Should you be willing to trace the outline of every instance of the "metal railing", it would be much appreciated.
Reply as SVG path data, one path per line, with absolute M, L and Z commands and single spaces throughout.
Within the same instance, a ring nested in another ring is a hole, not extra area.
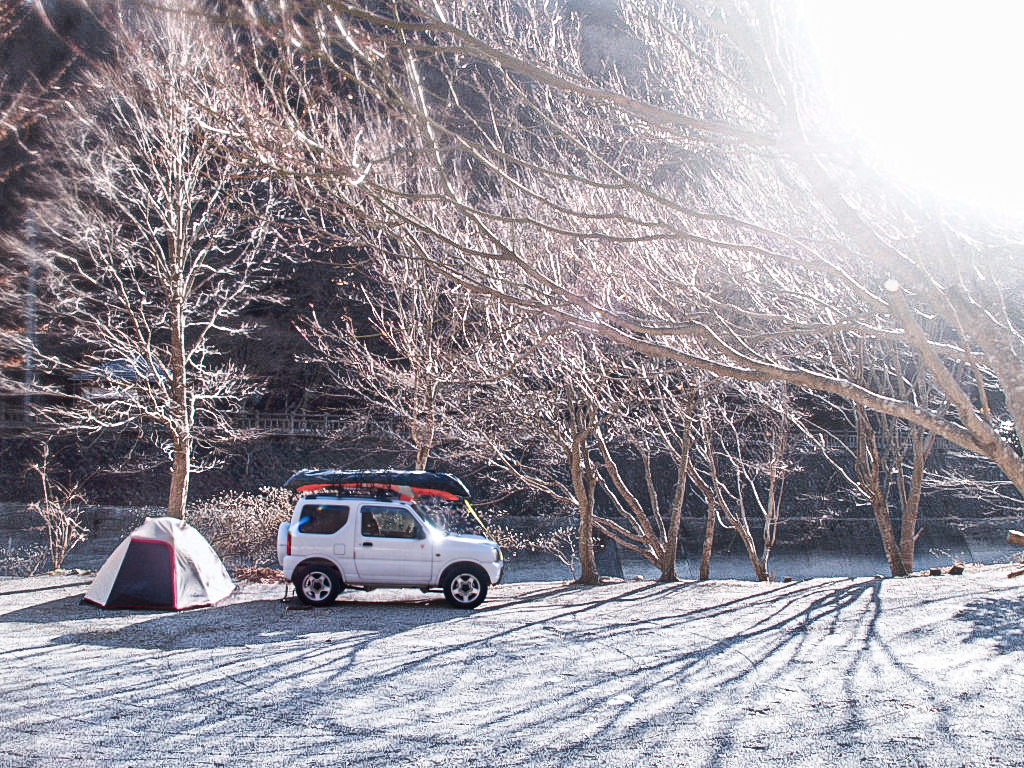
M 825 448 L 830 452 L 842 452 L 847 451 L 852 452 L 856 450 L 857 442 L 857 435 L 851 431 L 842 433 L 832 433 L 823 438 Z M 960 451 L 965 450 L 942 437 L 936 437 L 935 441 L 934 450 L 939 452 Z M 821 437 L 815 440 L 816 445 L 821 445 Z M 810 441 L 803 442 L 809 446 Z
M 270 435 L 291 436 L 323 436 L 332 434 L 342 430 L 345 421 L 338 416 L 286 412 L 278 413 L 250 412 L 237 414 L 232 420 L 234 425 L 242 429 L 248 429 Z
M 230 420 L 235 427 L 272 436 L 328 436 L 343 431 L 346 419 L 338 416 L 297 412 L 241 412 L 233 415 Z M 33 423 L 32 416 L 21 409 L 0 407 L 0 431 L 12 432 L 28 429 Z M 828 451 L 838 453 L 854 451 L 856 447 L 856 434 L 852 432 L 840 432 L 824 436 L 825 447 Z M 964 450 L 942 438 L 936 438 L 935 451 L 943 452 Z M 804 440 L 805 448 L 811 448 L 810 441 Z M 814 440 L 820 447 L 822 438 Z
M 277 413 L 246 412 L 234 414 L 230 418 L 232 424 L 237 428 L 273 436 L 328 436 L 342 430 L 344 423 L 342 418 L 332 415 L 281 412 Z M 0 432 L 18 432 L 30 428 L 34 422 L 33 417 L 20 409 L 0 408 Z

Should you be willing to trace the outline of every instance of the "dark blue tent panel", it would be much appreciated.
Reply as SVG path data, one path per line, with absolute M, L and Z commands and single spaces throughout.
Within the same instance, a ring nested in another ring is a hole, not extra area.
M 106 602 L 107 608 L 140 608 L 175 609 L 175 573 L 173 548 L 168 543 L 133 539 L 130 543 Z

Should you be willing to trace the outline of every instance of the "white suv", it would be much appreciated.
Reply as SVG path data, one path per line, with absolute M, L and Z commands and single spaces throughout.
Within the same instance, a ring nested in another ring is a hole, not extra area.
M 500 583 L 505 565 L 500 547 L 484 535 L 449 534 L 439 521 L 432 520 L 418 504 L 386 496 L 350 494 L 341 489 L 299 497 L 290 522 L 280 524 L 277 543 L 278 557 L 286 577 L 293 582 L 299 599 L 313 607 L 331 604 L 343 588 L 412 587 L 427 591 L 441 588 L 452 607 L 474 608 L 485 599 L 489 586 Z

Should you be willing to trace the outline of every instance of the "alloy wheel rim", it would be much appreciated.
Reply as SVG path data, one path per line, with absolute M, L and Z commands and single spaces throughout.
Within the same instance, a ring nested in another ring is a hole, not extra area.
M 479 580 L 474 576 L 470 574 L 461 574 L 453 578 L 450 589 L 452 594 L 459 603 L 468 603 L 473 601 L 479 596 L 481 589 Z
M 329 595 L 331 588 L 331 583 L 329 577 L 325 574 L 321 572 L 315 572 L 306 575 L 302 583 L 303 593 L 312 600 L 322 600 Z

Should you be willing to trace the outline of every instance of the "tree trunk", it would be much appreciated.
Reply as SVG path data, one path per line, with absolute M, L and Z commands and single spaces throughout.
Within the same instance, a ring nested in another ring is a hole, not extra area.
M 920 515 L 920 504 L 923 488 L 925 465 L 934 445 L 934 438 L 924 436 L 916 425 L 912 430 L 912 448 L 914 452 L 913 467 L 909 492 L 902 504 L 902 513 L 900 537 L 900 554 L 905 574 L 913 573 L 915 565 L 915 552 L 918 533 L 917 528 Z
M 887 497 L 888 491 L 882 475 L 888 471 L 882 465 L 882 454 L 878 445 L 878 436 L 870 420 L 867 409 L 857 406 L 856 411 L 856 470 L 858 483 L 865 494 L 869 497 L 872 509 L 881 538 L 885 555 L 893 576 L 905 576 L 911 572 L 906 569 L 900 542 L 897 538 Z
M 903 508 L 902 515 L 899 545 L 899 554 L 902 570 L 901 575 L 908 575 L 914 571 L 915 563 L 915 554 L 917 538 L 917 526 L 920 508 L 919 501 L 919 494 L 912 494 L 908 504 Z
M 903 573 L 900 575 L 908 575 L 914 572 L 915 566 L 916 534 L 908 536 L 905 532 L 901 537 L 900 546 L 900 557 Z
M 430 445 L 418 445 L 415 462 L 415 469 L 421 471 L 426 469 L 430 454 Z
M 193 419 L 189 401 L 189 386 L 186 365 L 185 324 L 184 300 L 180 296 L 179 289 L 176 285 L 170 305 L 170 320 L 171 340 L 169 353 L 170 365 L 172 408 L 174 422 L 171 428 L 173 439 L 173 448 L 171 470 L 171 480 L 168 503 L 168 516 L 184 520 L 186 510 L 191 470 L 192 431 Z M 182 257 L 175 263 L 182 263 Z
M 681 524 L 688 484 L 691 443 L 687 440 L 677 461 L 677 468 L 676 485 L 672 502 L 670 521 L 666 532 L 659 581 L 670 582 L 678 581 L 676 562 L 678 558 L 679 539 L 681 528 Z
M 872 507 L 878 528 L 881 535 L 883 546 L 890 569 L 893 576 L 906 576 L 911 572 L 906 569 L 899 541 L 896 537 L 890 511 L 885 500 L 876 495 L 872 500 Z
M 713 505 L 709 503 L 708 507 L 706 524 L 702 548 L 702 554 L 699 575 L 699 581 L 708 581 L 711 577 L 711 566 L 715 531 L 716 527 L 717 519 Z
M 24 330 L 27 343 L 24 356 L 24 376 L 23 417 L 27 423 L 32 418 L 33 392 L 36 386 L 36 370 L 35 350 L 37 345 L 39 261 L 37 253 L 37 234 L 34 214 L 30 208 L 26 217 L 25 228 L 26 240 L 31 250 L 25 297 L 25 307 Z
M 770 581 L 766 563 L 759 555 L 755 541 L 749 528 L 744 521 L 741 525 L 735 525 L 733 526 L 740 535 L 758 581 Z
M 599 574 L 594 546 L 594 493 L 597 480 L 596 475 L 590 463 L 586 443 L 590 431 L 581 431 L 575 437 L 569 449 L 569 460 L 573 487 L 579 510 L 579 542 L 581 574 L 577 581 L 582 584 L 595 585 L 600 583 Z
M 579 538 L 581 573 L 577 583 L 595 585 L 600 582 L 593 542 L 594 533 L 593 516 L 593 505 L 589 502 L 580 508 Z
M 677 547 L 671 545 L 666 547 L 660 559 L 659 565 L 660 571 L 659 582 L 675 582 L 679 581 L 676 564 Z
M 171 469 L 171 480 L 167 516 L 184 520 L 188 496 L 191 470 L 191 437 L 175 437 Z

